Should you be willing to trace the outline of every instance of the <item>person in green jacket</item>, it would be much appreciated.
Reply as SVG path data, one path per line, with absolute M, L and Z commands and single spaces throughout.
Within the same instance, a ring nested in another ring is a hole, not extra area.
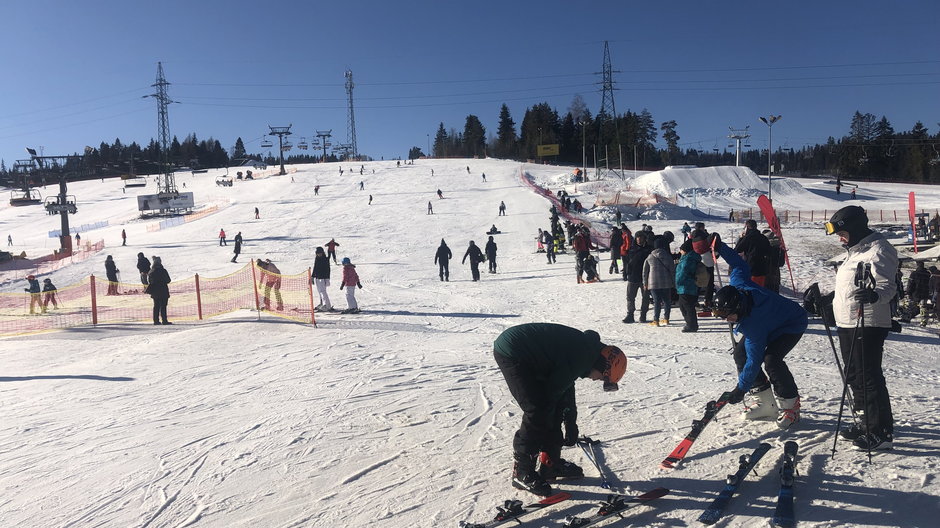
M 580 467 L 561 458 L 561 447 L 575 445 L 578 438 L 577 414 L 574 385 L 577 378 L 588 378 L 604 382 L 604 390 L 615 391 L 626 369 L 627 359 L 619 348 L 603 344 L 597 332 L 590 330 L 582 331 L 559 324 L 545 323 L 528 323 L 507 328 L 494 342 L 494 357 L 508 385 L 510 392 L 523 411 L 522 422 L 513 439 L 514 463 L 512 474 L 512 486 L 542 496 L 552 495 L 552 491 L 549 481 L 559 478 L 577 479 L 584 476 Z

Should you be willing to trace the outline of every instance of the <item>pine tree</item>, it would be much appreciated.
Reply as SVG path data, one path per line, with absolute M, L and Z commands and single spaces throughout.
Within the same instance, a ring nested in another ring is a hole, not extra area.
M 506 104 L 502 104 L 499 115 L 499 121 L 495 149 L 495 156 L 499 158 L 511 159 L 516 157 L 516 145 L 518 140 L 515 129 L 515 124 L 510 115 L 509 109 Z
M 680 153 L 678 146 L 678 142 L 680 138 L 676 131 L 677 124 L 675 120 L 671 120 L 662 123 L 660 128 L 663 132 L 663 138 L 667 145 L 666 151 L 664 154 L 664 163 L 668 165 L 673 163 L 673 160 L 677 160 Z
M 242 138 L 238 137 L 232 150 L 231 156 L 235 159 L 244 158 L 246 155 L 246 150 Z
M 433 143 L 433 156 L 438 158 L 447 156 L 448 154 L 446 150 L 448 146 L 448 136 L 443 123 L 441 122 Z
M 477 116 L 471 114 L 467 116 L 464 129 L 463 138 L 463 151 L 465 156 L 470 157 L 480 157 L 485 155 L 485 142 L 486 134 L 485 129 Z

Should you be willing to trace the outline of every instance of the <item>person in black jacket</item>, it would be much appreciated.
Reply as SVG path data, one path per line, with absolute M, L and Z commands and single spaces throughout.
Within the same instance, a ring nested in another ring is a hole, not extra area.
M 171 325 L 167 317 L 167 306 L 170 295 L 168 286 L 171 281 L 169 274 L 162 264 L 161 257 L 154 256 L 151 270 L 148 279 L 149 284 L 145 290 L 151 297 L 153 301 L 153 325 Z
M 641 295 L 641 302 L 639 322 L 643 323 L 647 322 L 647 314 L 651 299 L 649 291 L 643 288 L 643 266 L 652 249 L 648 243 L 646 231 L 638 231 L 634 237 L 634 242 L 624 259 L 624 268 L 628 283 L 627 292 L 627 314 L 623 321 L 625 323 L 635 323 L 634 316 L 636 295 L 639 291 Z
M 231 262 L 235 263 L 241 251 L 243 240 L 241 233 L 242 232 L 238 232 L 234 239 L 235 243 L 234 248 L 234 255 Z
M 623 244 L 623 236 L 621 231 L 618 227 L 614 227 L 609 240 L 611 256 L 611 263 L 609 269 L 609 274 L 620 273 L 619 268 L 618 261 L 621 257 L 621 248 Z
M 480 279 L 479 264 L 485 260 L 485 258 L 479 247 L 475 245 L 475 242 L 471 240 L 462 260 L 462 264 L 465 263 L 468 257 L 470 258 L 470 263 L 472 278 L 473 281 L 479 281 Z
M 436 252 L 434 261 L 439 267 L 440 281 L 449 281 L 449 261 L 452 257 L 452 253 L 450 249 L 446 244 L 445 240 L 442 238 L 441 243 Z
M 740 253 L 750 268 L 752 273 L 751 280 L 762 287 L 766 285 L 766 280 L 769 268 L 770 254 L 770 241 L 758 230 L 756 221 L 752 219 L 748 219 L 745 224 L 745 232 L 734 248 L 735 253 Z
M 489 273 L 496 273 L 496 261 L 497 245 L 494 240 L 493 236 L 489 236 L 488 241 L 485 246 L 485 254 L 488 261 L 488 269 Z
M 145 257 L 143 252 L 139 252 L 138 255 L 137 265 L 136 266 L 140 274 L 141 281 L 143 285 L 148 285 L 148 275 L 151 270 L 151 264 L 150 260 Z
M 45 278 L 43 281 L 42 293 L 43 291 L 41 309 L 42 313 L 46 313 L 48 304 L 51 302 L 54 310 L 58 308 L 58 303 L 56 297 L 57 288 L 55 287 L 50 278 Z
M 30 294 L 30 301 L 29 314 L 35 314 L 35 309 L 37 306 L 41 308 L 41 290 L 39 281 L 35 277 L 34 275 L 27 275 L 27 279 L 29 286 L 24 290 Z
M 315 250 L 315 258 L 312 273 L 312 280 L 317 290 L 319 297 L 319 304 L 313 309 L 316 311 L 332 311 L 333 309 L 327 291 L 330 284 L 330 258 L 326 255 L 323 247 L 317 247 Z
M 109 282 L 106 296 L 107 295 L 118 295 L 118 275 L 119 271 L 117 268 L 112 256 L 108 255 L 105 262 L 106 277 Z

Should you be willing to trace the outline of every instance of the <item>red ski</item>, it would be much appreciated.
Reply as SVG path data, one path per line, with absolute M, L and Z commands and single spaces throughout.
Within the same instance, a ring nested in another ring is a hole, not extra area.
M 667 469 L 673 469 L 677 464 L 683 460 L 690 450 L 693 444 L 701 433 L 722 407 L 726 405 L 732 392 L 725 392 L 715 401 L 711 401 L 706 404 L 706 409 L 702 418 L 698 420 L 693 420 L 692 428 L 689 433 L 678 445 L 661 463 L 661 467 Z

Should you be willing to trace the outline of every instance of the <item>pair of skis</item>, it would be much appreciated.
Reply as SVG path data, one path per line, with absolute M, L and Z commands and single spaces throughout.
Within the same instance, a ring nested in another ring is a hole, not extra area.
M 719 520 L 728 504 L 740 485 L 771 447 L 768 443 L 762 443 L 749 455 L 741 455 L 737 472 L 727 477 L 725 486 L 707 509 L 699 516 L 698 520 L 703 523 L 709 525 L 713 524 Z M 798 449 L 796 442 L 789 441 L 785 443 L 783 459 L 780 469 L 780 475 L 781 483 L 775 512 L 772 519 L 773 525 L 788 528 L 795 526 L 795 518 L 793 502 L 793 481 L 795 470 L 795 460 Z
M 661 467 L 667 469 L 672 469 L 684 459 L 690 450 L 695 441 L 709 423 L 714 419 L 717 414 L 728 402 L 732 392 L 723 392 L 718 399 L 707 403 L 704 415 L 701 419 L 693 420 L 692 427 L 689 433 L 665 459 L 661 463 Z
M 568 516 L 562 526 L 566 528 L 583 528 L 592 526 L 615 517 L 624 518 L 627 511 L 637 506 L 642 505 L 668 494 L 669 490 L 665 488 L 657 488 L 639 496 L 613 495 L 608 495 L 605 501 L 600 504 L 596 513 L 587 517 Z M 463 520 L 458 524 L 462 528 L 493 528 L 512 522 L 519 524 L 523 522 L 521 518 L 534 512 L 540 511 L 571 498 L 570 494 L 566 492 L 561 492 L 535 503 L 524 506 L 521 501 L 514 500 L 506 501 L 503 506 L 497 508 L 497 515 L 493 520 L 482 523 L 470 523 Z

